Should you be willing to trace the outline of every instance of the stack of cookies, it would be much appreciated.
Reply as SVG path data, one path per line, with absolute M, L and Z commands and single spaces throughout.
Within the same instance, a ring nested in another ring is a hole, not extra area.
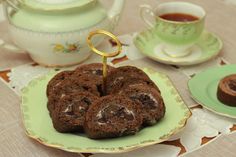
M 127 135 L 135 134 L 143 127 L 156 124 L 160 119 L 164 117 L 165 111 L 165 106 L 159 89 L 149 77 L 141 70 L 135 67 L 127 66 L 116 68 L 108 66 L 108 72 L 106 88 L 106 92 L 103 91 L 102 64 L 96 63 L 92 64 L 83 65 L 72 71 L 64 71 L 59 73 L 52 78 L 48 84 L 47 89 L 48 102 L 47 106 L 55 129 L 59 132 L 64 133 L 70 133 L 85 132 L 87 136 L 94 139 L 116 137 Z

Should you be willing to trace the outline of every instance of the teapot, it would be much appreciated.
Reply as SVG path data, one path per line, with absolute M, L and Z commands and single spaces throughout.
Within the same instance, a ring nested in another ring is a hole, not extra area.
M 34 61 L 42 65 L 55 67 L 62 66 L 68 66 L 77 64 L 83 61 L 89 57 L 91 53 L 89 48 L 86 43 L 86 40 L 89 32 L 99 29 L 106 30 L 112 32 L 117 24 L 124 4 L 124 0 L 114 0 L 113 5 L 109 11 L 106 10 L 98 0 L 3 0 L 4 10 L 8 23 L 9 32 L 14 44 L 17 46 L 16 52 L 22 52 L 22 50 L 26 51 Z M 97 45 L 103 41 L 104 37 L 98 36 L 93 39 L 93 44 Z

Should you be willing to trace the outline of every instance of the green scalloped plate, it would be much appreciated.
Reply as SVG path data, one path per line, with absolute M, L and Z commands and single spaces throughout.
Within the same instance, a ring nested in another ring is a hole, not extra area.
M 71 152 L 84 153 L 117 153 L 130 151 L 139 148 L 146 146 L 152 145 L 167 140 L 172 135 L 177 133 L 185 126 L 187 119 L 191 116 L 191 112 L 182 99 L 176 90 L 167 76 L 163 74 L 152 71 L 149 69 L 144 69 L 145 71 L 150 77 L 159 87 L 162 93 L 163 98 L 166 105 L 166 113 L 164 118 L 154 126 L 145 128 L 143 129 L 135 135 L 123 137 L 109 139 L 97 140 L 93 140 L 88 138 L 83 134 L 65 134 L 57 132 L 53 127 L 47 108 L 46 86 L 48 82 L 57 72 L 52 72 L 47 75 L 40 78 L 34 80 L 29 83 L 29 85 L 22 90 L 22 102 L 21 107 L 24 125 L 28 136 L 36 140 L 45 145 L 56 148 Z
M 236 74 L 236 67 L 235 63 L 230 65 L 226 65 L 219 67 L 211 68 L 196 75 L 188 82 L 188 86 L 192 97 L 204 107 L 218 114 L 232 118 L 236 118 L 236 107 L 227 106 L 220 102 L 217 98 L 217 89 L 219 81 L 226 76 L 232 74 Z

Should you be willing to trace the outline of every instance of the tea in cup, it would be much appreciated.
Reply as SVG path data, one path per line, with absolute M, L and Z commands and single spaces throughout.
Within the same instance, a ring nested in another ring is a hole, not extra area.
M 203 8 L 197 5 L 191 3 L 185 2 L 168 2 L 157 5 L 154 9 L 147 5 L 143 5 L 140 10 L 141 16 L 145 23 L 154 30 L 154 32 L 162 42 L 162 52 L 171 57 L 183 57 L 189 55 L 193 46 L 197 41 L 201 35 L 204 29 L 205 17 L 206 13 Z M 154 20 L 150 21 L 150 15 Z

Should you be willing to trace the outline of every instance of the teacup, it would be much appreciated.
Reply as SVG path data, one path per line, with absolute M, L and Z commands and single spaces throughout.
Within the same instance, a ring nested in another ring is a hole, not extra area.
M 142 5 L 140 11 L 141 17 L 144 21 L 149 27 L 153 28 L 155 34 L 161 39 L 162 43 L 162 51 L 166 54 L 171 57 L 183 57 L 188 55 L 191 53 L 191 49 L 195 43 L 196 43 L 203 31 L 204 27 L 206 13 L 203 8 L 197 5 L 191 3 L 185 2 L 166 2 L 159 5 L 153 9 L 153 8 L 147 5 Z M 196 19 L 192 20 L 184 19 L 186 20 L 172 19 L 164 18 L 164 16 L 173 14 L 179 14 L 179 16 L 183 15 L 195 17 Z M 150 16 L 156 20 L 151 21 Z

